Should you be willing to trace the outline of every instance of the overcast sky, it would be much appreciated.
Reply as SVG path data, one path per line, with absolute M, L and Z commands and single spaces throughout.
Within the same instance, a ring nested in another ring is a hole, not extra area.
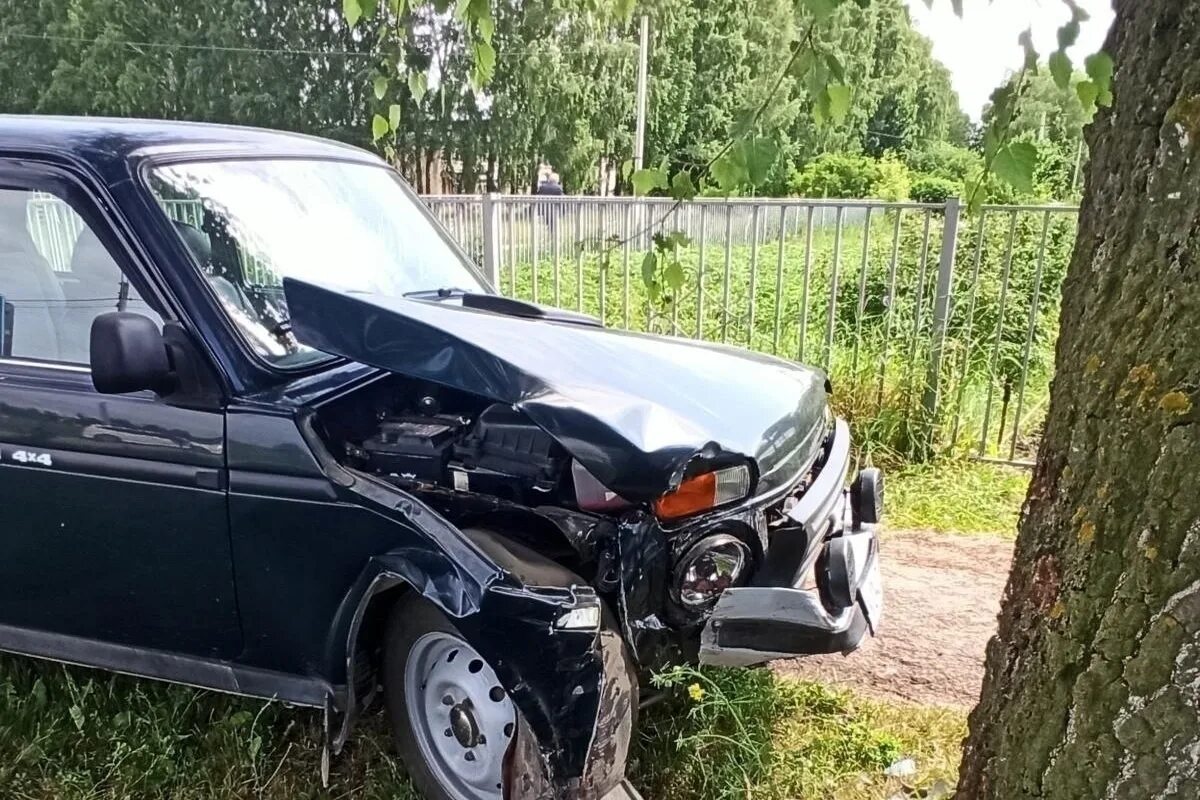
M 1057 28 L 1069 19 L 1070 11 L 1062 0 L 965 0 L 963 18 L 955 17 L 950 0 L 933 0 L 933 9 L 927 8 L 924 0 L 907 0 L 916 28 L 933 41 L 933 54 L 949 68 L 964 111 L 977 121 L 991 93 L 1008 74 L 1019 67 L 1024 57 L 1017 40 L 1020 33 L 1027 28 L 1032 28 L 1035 45 L 1043 58 L 1056 47 Z M 1110 0 L 1076 0 L 1092 17 L 1083 23 L 1078 43 L 1069 53 L 1076 64 L 1081 64 L 1083 58 L 1101 48 L 1113 18 Z

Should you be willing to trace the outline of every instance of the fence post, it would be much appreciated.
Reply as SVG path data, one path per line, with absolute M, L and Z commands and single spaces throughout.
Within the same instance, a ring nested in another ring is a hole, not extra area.
M 501 293 L 500 277 L 501 247 L 500 233 L 501 227 L 499 218 L 501 206 L 500 198 L 497 193 L 491 192 L 482 195 L 482 267 L 486 278 L 497 293 Z
M 940 375 L 949 320 L 952 306 L 953 276 L 960 216 L 960 198 L 953 197 L 946 200 L 943 233 L 936 284 L 932 322 L 930 355 L 922 404 L 923 408 L 924 426 L 918 448 L 919 457 L 928 458 L 932 453 L 935 436 L 939 401 Z

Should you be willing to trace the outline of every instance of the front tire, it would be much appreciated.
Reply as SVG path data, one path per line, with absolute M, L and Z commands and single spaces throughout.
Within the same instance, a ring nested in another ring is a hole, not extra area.
M 417 789 L 429 800 L 504 800 L 505 763 L 516 733 L 519 713 L 490 666 L 461 635 L 445 615 L 425 599 L 411 596 L 397 603 L 389 618 L 383 663 L 383 680 L 386 705 L 399 752 Z

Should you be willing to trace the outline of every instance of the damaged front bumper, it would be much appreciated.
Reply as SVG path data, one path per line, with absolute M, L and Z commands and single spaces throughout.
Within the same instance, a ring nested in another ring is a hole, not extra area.
M 792 656 L 838 652 L 847 653 L 857 648 L 867 634 L 875 634 L 883 616 L 877 523 L 881 512 L 882 490 L 877 472 L 863 473 L 851 491 L 844 488 L 850 462 L 850 435 L 845 421 L 837 421 L 825 461 L 809 487 L 782 507 L 788 524 L 772 532 L 763 563 L 748 585 L 726 590 L 714 606 L 701 632 L 700 663 L 724 666 L 749 666 Z

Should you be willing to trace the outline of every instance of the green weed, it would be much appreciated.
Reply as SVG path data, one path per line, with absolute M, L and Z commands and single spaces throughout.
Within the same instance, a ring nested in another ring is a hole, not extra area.
M 886 475 L 885 510 L 887 525 L 893 528 L 928 529 L 944 532 L 997 534 L 1015 537 L 1021 507 L 1028 489 L 1030 474 L 1028 470 L 1001 465 L 969 461 L 939 461 L 923 464 L 910 464 Z
M 16 800 L 216 800 L 320 798 L 417 799 L 391 751 L 382 715 L 368 716 L 345 752 L 333 761 L 329 789 L 322 788 L 320 774 L 320 718 L 316 712 L 42 662 L 0 657 L 0 797 Z M 775 677 L 767 670 L 695 670 L 679 668 L 659 677 L 669 699 L 644 711 L 629 765 L 633 780 L 649 800 L 713 800 L 717 798 L 880 798 L 899 784 L 882 773 L 897 758 L 914 756 L 921 771 L 907 782 L 921 787 L 938 780 L 952 783 L 965 719 L 960 712 L 870 702 L 812 684 Z
M 645 711 L 632 765 L 635 782 L 648 799 L 765 800 L 883 797 L 900 786 L 883 771 L 901 757 L 915 758 L 919 772 L 907 783 L 922 788 L 937 782 L 953 785 L 966 718 L 961 712 L 910 706 L 897 707 L 865 701 L 820 685 L 777 677 L 767 670 L 732 670 L 677 668 L 657 676 L 656 682 L 671 693 L 667 700 Z
M 329 790 L 322 789 L 320 776 L 321 722 L 319 713 L 143 680 L 5 656 L 0 659 L 0 797 L 12 800 L 216 800 L 360 797 L 369 800 L 416 798 L 397 763 L 388 752 L 388 739 L 379 718 L 371 719 L 334 765 Z

